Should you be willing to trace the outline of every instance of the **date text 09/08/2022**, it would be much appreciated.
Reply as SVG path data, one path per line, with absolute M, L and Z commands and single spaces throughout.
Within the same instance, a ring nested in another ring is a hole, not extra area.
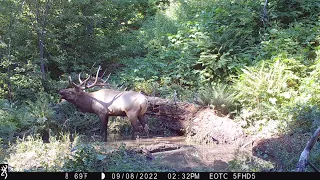
M 214 172 L 216 173 L 210 172 L 202 173 L 196 172 L 169 172 L 165 173 L 161 172 L 160 173 L 152 172 L 138 172 L 140 173 L 134 172 L 117 172 L 115 173 L 110 173 L 107 175 L 107 179 L 117 180 L 124 179 L 129 180 L 133 179 L 150 180 L 163 179 L 173 180 L 202 179 L 243 179 L 247 180 L 252 179 L 256 179 L 256 176 L 254 172 L 246 173 L 238 173 Z

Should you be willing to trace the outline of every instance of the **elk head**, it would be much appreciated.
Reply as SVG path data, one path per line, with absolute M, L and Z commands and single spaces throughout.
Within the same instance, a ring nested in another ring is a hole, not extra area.
M 69 75 L 69 82 L 74 88 L 63 89 L 59 91 L 61 98 L 73 104 L 83 112 L 93 113 L 98 115 L 101 122 L 101 126 L 100 130 L 103 140 L 107 142 L 107 132 L 108 116 L 127 116 L 131 123 L 133 129 L 132 134 L 132 138 L 135 138 L 135 133 L 140 130 L 137 123 L 138 119 L 148 136 L 148 127 L 145 120 L 145 114 L 147 110 L 148 105 L 148 101 L 146 97 L 142 94 L 137 92 L 131 91 L 118 91 L 110 89 L 101 89 L 97 91 L 91 92 L 86 92 L 83 90 L 97 86 L 104 86 L 109 85 L 105 82 L 110 78 L 110 73 L 107 80 L 102 80 L 102 77 L 98 77 L 99 73 L 101 67 L 99 65 L 96 75 L 97 76 L 93 79 L 90 74 L 89 77 L 82 81 L 81 78 L 81 72 L 79 75 L 79 80 L 80 84 L 75 84 Z M 89 82 L 93 81 L 93 83 Z

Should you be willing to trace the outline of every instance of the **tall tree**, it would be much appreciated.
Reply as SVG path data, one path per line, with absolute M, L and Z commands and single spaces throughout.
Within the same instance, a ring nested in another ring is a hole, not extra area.
M 49 10 L 52 2 L 49 0 L 27 0 L 28 7 L 30 11 L 31 25 L 32 28 L 36 31 L 38 39 L 39 52 L 40 68 L 42 79 L 45 79 L 46 75 L 45 66 L 45 59 L 44 55 L 45 47 L 45 39 L 46 29 L 48 18 Z

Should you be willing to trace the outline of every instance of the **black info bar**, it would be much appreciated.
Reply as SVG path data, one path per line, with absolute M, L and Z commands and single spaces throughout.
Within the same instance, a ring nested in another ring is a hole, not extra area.
M 164 179 L 169 180 L 228 180 L 262 180 L 264 179 L 269 180 L 274 178 L 277 179 L 306 179 L 310 180 L 315 179 L 319 179 L 320 173 L 306 172 L 301 173 L 293 172 L 2 172 L 0 178 L 0 179 L 15 180 L 30 180 L 34 179 L 55 180 L 116 180 L 160 180 Z

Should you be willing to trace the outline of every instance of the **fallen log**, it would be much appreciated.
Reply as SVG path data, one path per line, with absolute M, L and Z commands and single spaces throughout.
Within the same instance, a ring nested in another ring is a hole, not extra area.
M 183 135 L 186 131 L 187 126 L 188 128 L 189 121 L 197 111 L 198 111 L 203 107 L 196 104 L 185 102 L 176 101 L 168 99 L 163 99 L 158 97 L 154 97 L 148 96 L 147 98 L 149 102 L 149 104 L 148 109 L 146 114 L 149 116 L 154 117 L 163 122 L 166 123 L 166 128 L 170 129 L 170 130 L 175 132 L 179 135 Z
M 181 120 L 187 120 L 196 112 L 200 109 L 201 109 L 201 106 L 192 103 L 176 101 L 168 99 L 164 99 L 157 97 L 152 97 L 148 96 L 147 98 L 149 102 L 148 110 L 147 112 L 148 114 L 157 115 L 167 116 L 168 117 Z

